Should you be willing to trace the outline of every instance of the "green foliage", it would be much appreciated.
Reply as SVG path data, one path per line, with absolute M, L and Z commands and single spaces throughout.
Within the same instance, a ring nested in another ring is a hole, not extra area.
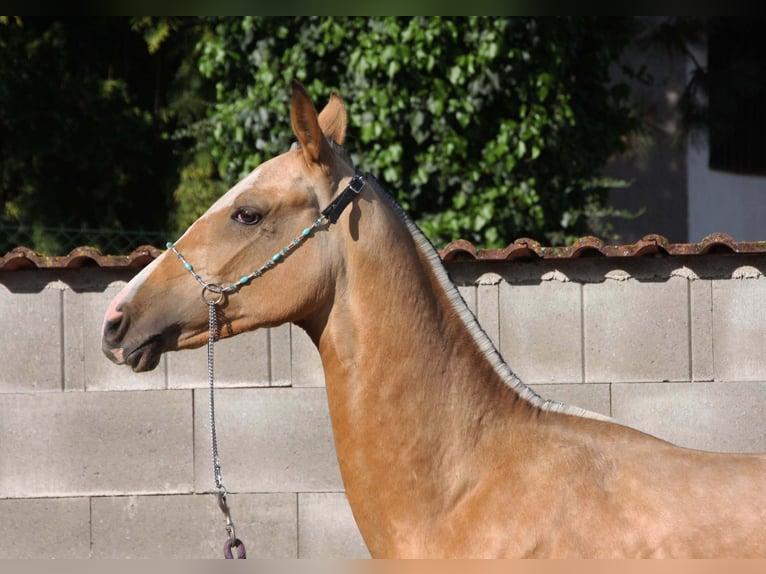
M 0 21 L 0 116 L 0 225 L 10 228 L 38 230 L 32 238 L 33 247 L 51 254 L 66 250 L 67 243 L 53 229 L 165 230 L 179 168 L 178 143 L 164 136 L 176 130 L 175 113 L 165 98 L 172 92 L 175 75 L 163 74 L 165 67 L 176 71 L 179 59 L 172 53 L 150 53 L 141 35 L 132 31 L 129 18 L 26 18 Z M 109 248 L 101 233 L 82 237 L 89 244 Z M 155 240 L 156 232 L 133 236 L 135 246 Z M 0 238 L 0 254 L 16 246 Z M 182 46 L 183 36 L 178 35 L 175 50 Z
M 199 153 L 190 163 L 183 168 L 180 174 L 180 183 L 174 193 L 175 207 L 171 214 L 170 225 L 176 235 L 180 235 L 189 225 L 197 219 L 226 191 L 228 186 L 217 177 L 217 171 L 211 159 L 205 153 Z
M 335 89 L 346 99 L 351 124 L 346 146 L 361 169 L 377 175 L 438 245 L 462 236 L 481 246 L 500 246 L 523 235 L 556 245 L 588 232 L 608 235 L 606 191 L 615 184 L 596 177 L 608 158 L 622 149 L 622 138 L 638 125 L 628 108 L 628 88 L 610 82 L 609 73 L 632 36 L 632 19 L 587 17 L 558 18 L 326 17 L 107 17 L 0 17 L 0 227 L 6 230 L 35 230 L 32 246 L 50 252 L 66 250 L 57 230 L 148 230 L 135 243 L 154 241 L 157 233 L 179 234 L 225 190 L 262 161 L 287 150 L 292 138 L 289 123 L 290 80 L 300 79 L 320 106 Z M 95 235 L 86 243 L 108 246 Z M 16 245 L 0 242 L 0 253 Z
M 483 246 L 501 246 L 523 235 L 556 245 L 588 232 L 610 212 L 606 204 L 607 187 L 596 176 L 609 157 L 622 149 L 622 138 L 638 125 L 628 108 L 628 87 L 610 83 L 609 71 L 632 36 L 632 20 L 625 18 L 493 18 L 481 17 L 277 18 L 249 17 L 209 19 L 209 32 L 198 42 L 199 71 L 215 85 L 215 102 L 205 118 L 179 133 L 192 139 L 226 184 L 231 184 L 266 159 L 289 147 L 289 83 L 294 77 L 303 82 L 319 105 L 336 89 L 346 100 L 351 124 L 347 147 L 362 170 L 373 172 L 417 220 L 426 233 L 438 245 L 461 236 Z M 190 223 L 179 211 L 178 225 Z

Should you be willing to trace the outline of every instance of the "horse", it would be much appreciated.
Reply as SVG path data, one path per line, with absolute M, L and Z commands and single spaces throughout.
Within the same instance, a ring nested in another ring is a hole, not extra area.
M 712 453 L 679 447 L 594 413 L 540 398 L 513 373 L 475 319 L 447 274 L 434 247 L 375 178 L 357 171 L 343 145 L 348 123 L 344 102 L 335 91 L 319 114 L 303 85 L 293 82 L 290 121 L 297 142 L 287 151 L 263 163 L 224 194 L 173 244 L 127 284 L 106 309 L 101 343 L 107 357 L 138 372 L 155 368 L 164 352 L 199 347 L 208 342 L 208 309 L 199 298 L 216 303 L 223 320 L 221 338 L 290 321 L 305 330 L 320 352 L 338 461 L 348 501 L 372 557 L 599 557 L 766 557 L 766 455 Z

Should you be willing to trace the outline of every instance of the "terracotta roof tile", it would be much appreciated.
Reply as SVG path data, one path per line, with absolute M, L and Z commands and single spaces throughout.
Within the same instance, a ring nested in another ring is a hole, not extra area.
M 766 241 L 746 242 L 735 242 L 730 235 L 722 233 L 713 233 L 697 243 L 672 243 L 665 237 L 658 235 L 647 235 L 635 243 L 624 245 L 610 245 L 595 237 L 588 236 L 577 239 L 572 245 L 557 247 L 543 246 L 535 240 L 524 238 L 518 239 L 503 249 L 478 249 L 469 242 L 462 240 L 454 241 L 439 252 L 444 261 L 469 260 L 494 261 L 511 261 L 517 259 L 572 259 L 588 257 L 639 257 L 651 255 L 683 256 L 713 253 L 766 253 Z
M 62 256 L 44 256 L 27 247 L 17 247 L 0 258 L 0 271 L 12 271 L 28 269 L 77 269 L 85 267 L 97 267 L 115 269 L 141 269 L 163 252 L 159 249 L 149 245 L 139 247 L 127 255 L 104 255 L 97 249 L 90 247 L 79 247 L 72 250 L 69 254 Z
M 738 242 L 725 233 L 713 233 L 697 243 L 672 243 L 665 237 L 658 235 L 647 235 L 635 243 L 624 245 L 610 245 L 595 237 L 589 236 L 580 238 L 571 245 L 558 247 L 544 246 L 532 239 L 521 238 L 501 249 L 482 249 L 465 240 L 455 240 L 439 251 L 444 262 L 461 261 L 511 261 L 519 259 L 573 259 L 591 257 L 639 257 L 655 255 L 675 256 L 702 255 L 710 253 L 766 254 L 766 241 Z M 77 269 L 85 267 L 97 267 L 113 269 L 140 269 L 157 257 L 163 250 L 148 245 L 139 247 L 127 255 L 103 255 L 96 248 L 80 247 L 63 256 L 43 256 L 26 247 L 17 247 L 0 258 L 0 271 L 14 271 L 28 269 Z

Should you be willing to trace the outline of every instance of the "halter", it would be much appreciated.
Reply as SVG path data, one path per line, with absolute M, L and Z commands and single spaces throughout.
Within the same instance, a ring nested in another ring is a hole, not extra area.
M 208 306 L 209 313 L 208 366 L 210 429 L 213 472 L 218 505 L 225 517 L 227 537 L 224 547 L 224 556 L 228 559 L 233 558 L 233 551 L 236 550 L 238 558 L 246 558 L 245 547 L 241 540 L 237 538 L 227 499 L 227 491 L 223 484 L 220 459 L 218 452 L 215 418 L 214 393 L 214 344 L 219 337 L 216 307 L 222 303 L 228 295 L 238 292 L 241 288 L 282 262 L 286 257 L 304 243 L 319 227 L 336 223 L 344 210 L 366 185 L 366 176 L 356 172 L 344 190 L 321 212 L 321 216 L 285 247 L 271 257 L 267 262 L 251 273 L 242 277 L 238 281 L 227 286 L 204 280 L 194 269 L 193 265 L 178 251 L 173 243 L 167 243 L 167 248 L 172 251 L 194 278 L 202 287 L 201 297 Z
M 310 237 L 317 228 L 327 224 L 332 224 L 336 223 L 341 214 L 350 203 L 362 190 L 366 184 L 365 177 L 357 171 L 349 182 L 346 188 L 321 212 L 321 216 L 310 226 L 306 228 L 292 241 L 285 247 L 275 254 L 263 265 L 248 275 L 243 276 L 236 282 L 224 287 L 217 283 L 205 281 L 194 269 L 193 265 L 177 250 L 174 243 L 168 242 L 165 246 L 172 251 L 202 287 L 202 297 L 206 304 L 220 304 L 228 294 L 236 292 L 241 288 L 274 267 L 301 245 Z M 207 291 L 212 294 L 212 298 L 206 296 Z

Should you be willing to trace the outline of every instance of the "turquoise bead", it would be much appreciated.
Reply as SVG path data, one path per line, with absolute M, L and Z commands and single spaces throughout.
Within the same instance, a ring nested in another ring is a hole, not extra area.
M 188 271 L 192 271 L 193 269 L 192 265 L 190 263 L 186 262 L 185 264 L 184 262 L 184 266 Z
M 167 242 L 166 244 L 166 248 L 169 249 L 171 249 L 173 245 L 171 242 Z
M 304 236 L 305 237 L 311 234 L 312 230 L 312 228 L 310 227 L 303 229 L 302 236 Z
M 277 253 L 272 257 L 272 261 L 277 262 L 282 259 L 283 256 L 282 253 Z
M 239 284 L 243 285 L 248 283 L 250 279 L 250 276 L 244 276 L 240 278 L 239 283 Z

